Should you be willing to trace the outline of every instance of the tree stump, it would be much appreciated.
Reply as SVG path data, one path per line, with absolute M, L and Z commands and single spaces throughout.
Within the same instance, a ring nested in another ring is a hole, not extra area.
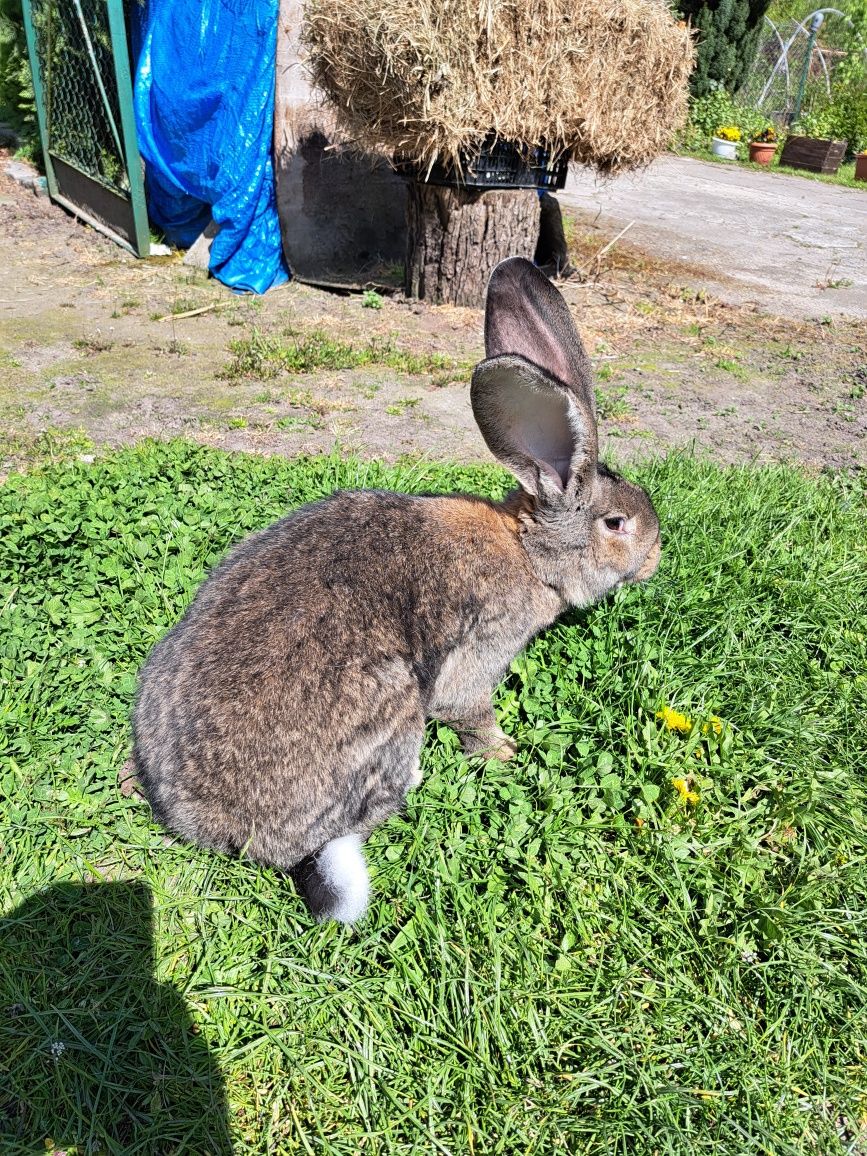
M 409 181 L 407 203 L 406 291 L 408 296 L 424 299 L 436 304 L 446 303 L 475 307 L 482 306 L 489 274 L 498 262 L 510 256 L 533 258 L 539 236 L 540 202 L 536 189 L 486 191 L 434 186 Z

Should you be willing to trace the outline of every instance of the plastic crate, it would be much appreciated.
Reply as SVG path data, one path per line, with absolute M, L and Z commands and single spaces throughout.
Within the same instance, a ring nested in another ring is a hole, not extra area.
M 528 188 L 558 190 L 565 186 L 568 168 L 568 155 L 564 154 L 552 164 L 550 150 L 540 147 L 529 150 L 521 150 L 518 145 L 489 137 L 478 150 L 461 154 L 461 171 L 436 161 L 429 171 L 399 157 L 395 159 L 395 167 L 402 175 L 426 184 L 474 189 L 505 189 Z

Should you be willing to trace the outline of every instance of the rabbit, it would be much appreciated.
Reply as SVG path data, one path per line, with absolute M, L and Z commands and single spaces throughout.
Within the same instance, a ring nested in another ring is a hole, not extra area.
M 473 415 L 490 450 L 516 477 L 520 487 L 499 503 L 468 495 L 418 496 L 376 491 L 340 492 L 298 510 L 238 544 L 202 585 L 184 618 L 155 646 L 141 672 L 133 714 L 133 753 L 130 766 L 158 821 L 172 832 L 203 847 L 245 855 L 290 873 L 316 918 L 355 923 L 369 906 L 369 881 L 362 845 L 372 830 L 401 808 L 407 792 L 421 783 L 419 760 L 426 720 L 433 718 L 454 726 L 467 753 L 508 760 L 517 749 L 494 720 L 491 692 L 521 648 L 568 607 L 587 606 L 623 583 L 644 581 L 655 572 L 660 555 L 659 521 L 646 493 L 598 463 L 594 392 L 588 359 L 562 295 L 529 260 L 512 257 L 495 267 L 487 287 L 484 358 L 473 371 L 470 394 Z

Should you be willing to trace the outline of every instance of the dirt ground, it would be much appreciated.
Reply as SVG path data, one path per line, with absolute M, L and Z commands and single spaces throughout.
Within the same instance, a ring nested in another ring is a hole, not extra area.
M 0 168 L 0 469 L 23 464 L 41 430 L 81 430 L 97 444 L 124 444 L 145 436 L 183 436 L 227 448 L 290 454 L 342 449 L 392 459 L 408 453 L 461 461 L 489 460 L 472 420 L 468 398 L 469 367 L 482 355 L 481 312 L 385 298 L 380 309 L 365 307 L 361 300 L 292 283 L 261 298 L 236 296 L 174 257 L 137 261 L 105 239 L 5 177 Z M 571 211 L 568 226 L 578 277 L 562 285 L 597 370 L 602 450 L 621 460 L 692 446 L 723 461 L 798 460 L 815 467 L 864 465 L 867 425 L 867 326 L 863 316 L 775 317 L 752 305 L 725 303 L 705 291 L 714 271 L 630 247 L 628 235 L 600 258 L 596 255 L 619 230 L 590 209 Z M 383 350 L 352 370 L 320 367 L 308 373 L 289 372 L 256 354 L 264 347 L 292 349 L 311 335 L 356 350 Z M 447 364 L 428 364 L 432 355 L 445 355 Z

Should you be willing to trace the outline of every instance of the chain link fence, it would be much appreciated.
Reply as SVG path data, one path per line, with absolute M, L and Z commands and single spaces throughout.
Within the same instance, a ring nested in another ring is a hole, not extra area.
M 141 160 L 136 136 L 127 27 L 135 0 L 21 0 L 33 81 L 33 88 L 48 189 L 51 198 L 137 255 L 147 255 L 150 245 Z
M 838 9 L 824 8 L 809 13 L 801 20 L 790 20 L 776 23 L 767 17 L 754 63 L 738 95 L 741 102 L 758 110 L 781 125 L 787 124 L 795 110 L 802 80 L 804 84 L 803 109 L 807 110 L 827 102 L 831 96 L 835 72 L 852 51 L 859 51 L 858 47 L 852 48 L 853 35 L 851 21 Z M 811 22 L 818 13 L 824 18 L 812 44 L 810 30 Z
M 128 193 L 130 187 L 120 127 L 121 121 L 111 37 L 105 0 L 30 0 L 36 50 L 41 74 L 46 130 L 52 153 L 91 177 L 122 193 Z

